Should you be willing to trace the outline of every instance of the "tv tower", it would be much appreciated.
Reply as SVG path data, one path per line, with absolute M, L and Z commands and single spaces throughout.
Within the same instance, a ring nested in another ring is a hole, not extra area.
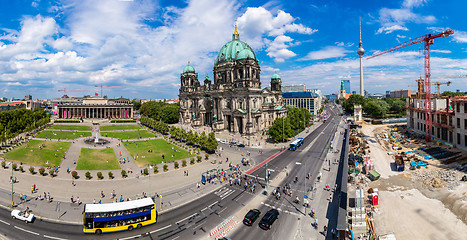
M 362 57 L 364 54 L 364 50 L 362 46 L 361 28 L 361 16 L 359 20 L 360 32 L 360 36 L 359 47 L 357 51 L 358 54 L 360 59 L 360 95 L 364 96 L 365 95 L 364 92 L 363 74 Z

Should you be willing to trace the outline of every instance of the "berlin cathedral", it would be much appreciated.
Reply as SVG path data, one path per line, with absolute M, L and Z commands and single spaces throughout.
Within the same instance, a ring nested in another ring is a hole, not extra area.
M 180 109 L 180 123 L 196 126 L 209 126 L 215 131 L 227 130 L 234 133 L 246 134 L 261 133 L 269 127 L 277 117 L 286 117 L 286 108 L 282 98 L 281 79 L 277 73 L 272 76 L 269 87 L 261 87 L 259 62 L 252 48 L 245 42 L 241 42 L 236 25 L 231 41 L 225 44 L 220 50 L 214 64 L 214 83 L 207 75 L 204 79 L 204 85 L 201 85 L 196 72 L 189 62 L 181 75 L 181 86 L 179 91 Z

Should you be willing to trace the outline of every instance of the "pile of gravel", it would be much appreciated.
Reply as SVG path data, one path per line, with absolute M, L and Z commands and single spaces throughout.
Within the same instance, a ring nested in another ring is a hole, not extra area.
M 423 182 L 427 187 L 432 188 L 437 188 L 441 187 L 446 186 L 450 189 L 460 185 L 460 179 L 462 174 L 455 170 L 451 170 L 437 169 L 438 170 L 424 171 L 416 171 L 410 172 L 412 177 L 412 181 L 417 182 Z

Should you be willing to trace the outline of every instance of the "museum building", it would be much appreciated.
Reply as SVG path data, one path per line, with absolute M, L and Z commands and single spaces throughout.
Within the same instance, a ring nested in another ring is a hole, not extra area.
M 111 99 L 99 98 L 92 97 L 90 98 L 85 98 L 80 102 L 73 102 L 61 103 L 57 105 L 58 111 L 58 117 L 61 119 L 124 119 L 129 119 L 133 118 L 133 106 L 128 99 L 122 98 L 115 99 Z

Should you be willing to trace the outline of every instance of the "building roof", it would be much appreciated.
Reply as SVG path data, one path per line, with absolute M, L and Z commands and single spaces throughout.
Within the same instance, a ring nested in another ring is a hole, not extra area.
M 317 94 L 316 94 L 312 92 L 286 92 L 284 93 L 283 94 L 283 98 L 318 98 Z
M 467 96 L 457 96 L 453 98 L 450 99 L 454 102 L 456 102 L 460 101 L 464 102 L 467 101 Z
M 271 80 L 279 80 L 282 78 L 276 73 L 272 75 Z
M 231 41 L 227 43 L 221 48 L 215 61 L 215 65 L 216 64 L 223 62 L 230 62 L 242 59 L 253 59 L 257 62 L 256 56 L 254 52 L 250 46 L 245 42 L 240 41 L 239 35 L 235 25 L 235 32 L 234 32 L 232 41 Z
M 23 105 L 26 103 L 20 102 L 2 102 L 1 104 L 0 102 L 0 106 L 15 106 L 22 105 L 23 103 Z
M 194 67 L 190 65 L 190 62 L 188 62 L 187 66 L 183 69 L 183 73 L 195 73 L 195 71 Z

